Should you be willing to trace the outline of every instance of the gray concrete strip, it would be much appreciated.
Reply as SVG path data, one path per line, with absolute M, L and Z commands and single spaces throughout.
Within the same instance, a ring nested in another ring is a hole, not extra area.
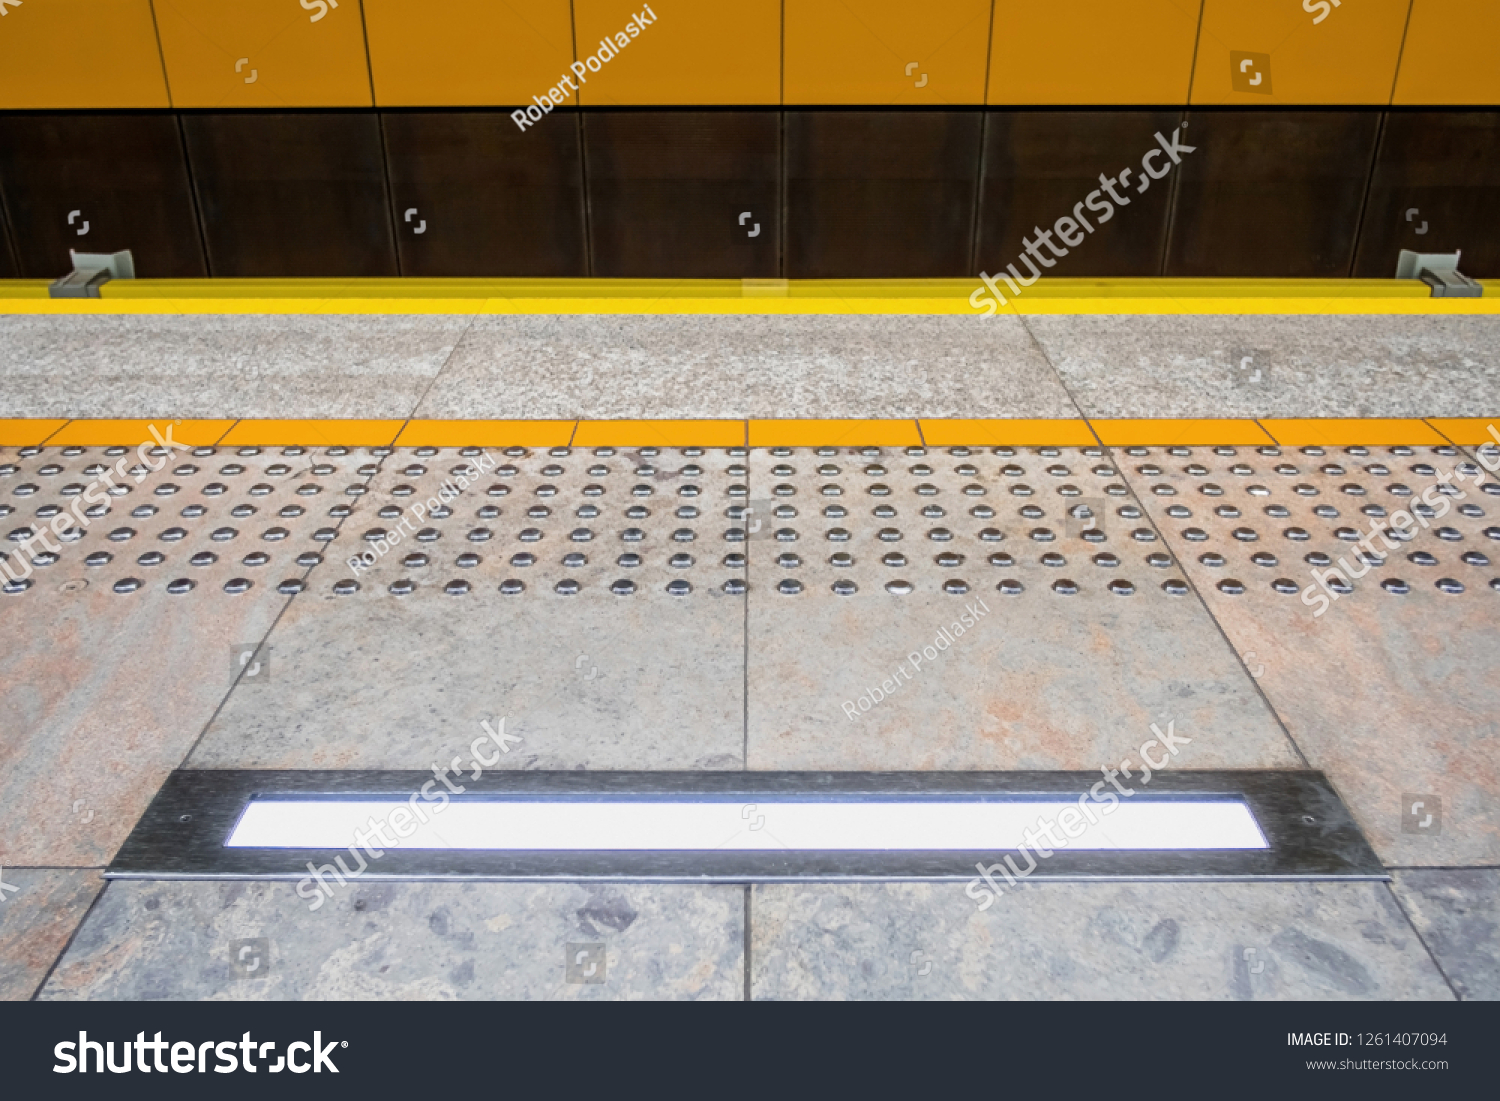
M 1476 401 L 1500 391 L 1500 318 L 1487 316 L 1277 315 L 1215 316 L 1038 315 L 1025 320 L 1088 418 L 1465 417 L 1493 411 L 1475 408 Z
M 443 365 L 471 318 L 457 315 L 203 315 L 0 316 L 0 373 L 5 379 L 5 417 L 349 418 L 406 418 Z

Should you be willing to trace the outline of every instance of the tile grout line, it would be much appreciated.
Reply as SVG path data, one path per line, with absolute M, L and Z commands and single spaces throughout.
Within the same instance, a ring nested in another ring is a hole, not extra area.
M 752 946 L 751 925 L 751 907 L 753 884 L 747 882 L 744 886 L 743 936 L 743 1000 L 747 1002 L 753 1001 L 751 961 Z
M 1170 550 L 1179 567 L 1184 580 L 1198 601 L 1199 605 L 1224 641 L 1298 757 L 1306 767 L 1312 767 L 1283 718 L 1273 705 L 1257 679 L 1249 671 L 1247 661 L 1229 637 L 1223 626 L 1214 614 L 1186 568 L 1182 566 L 1176 547 L 1159 527 L 1152 512 L 1136 492 L 1131 480 L 1124 473 L 1125 466 L 1117 460 L 1115 448 L 1104 445 L 1053 361 L 1023 316 L 1018 314 L 1033 344 L 1043 356 L 1071 401 L 1084 418 L 1101 449 L 1105 451 L 1130 495 L 1152 529 Z
M 73 423 L 76 418 L 68 418 L 51 433 L 46 436 L 38 443 L 33 446 L 44 447 L 48 441 L 52 439 Z
M 751 546 L 747 537 L 745 561 L 745 586 L 742 646 L 742 770 L 748 771 L 749 687 L 750 639 L 749 632 L 750 606 L 754 593 L 751 584 Z M 751 899 L 753 884 L 748 882 L 744 884 L 743 914 L 742 923 L 743 1001 L 752 1001 Z M 751 498 L 754 473 L 753 455 L 749 446 L 750 436 L 750 420 L 744 420 L 747 503 Z
M 111 882 L 105 879 L 84 913 L 30 996 L 27 1001 L 36 1002 L 74 942 L 109 887 Z
M 1189 586 L 1200 607 L 1237 661 L 1239 666 L 1305 768 L 1314 767 L 1292 734 L 1284 719 L 1274 705 L 1256 677 L 1249 670 L 1247 660 L 1234 643 L 1206 600 L 1188 569 L 1183 564 L 1176 545 L 1159 525 L 1152 511 L 1136 491 L 1131 479 L 1124 472 L 1125 467 L 1115 456 L 1113 448 L 1109 448 L 1111 459 L 1133 499 L 1154 531 L 1170 551 L 1179 568 L 1185 584 Z
M 1053 372 L 1055 378 L 1076 411 L 1080 420 L 1086 425 L 1097 446 L 1105 447 L 1091 421 L 1044 346 L 1027 321 L 1026 316 L 1017 311 L 1015 314 L 1033 345 Z
M 245 676 L 250 665 L 245 663 L 177 766 L 181 768 L 185 767 Z M 471 315 L 468 323 L 461 332 L 444 360 L 412 407 L 412 415 L 416 412 L 457 351 L 475 321 Z M 256 653 L 267 645 L 275 630 L 299 593 L 289 594 L 267 630 L 256 645 Z M 392 438 L 392 444 L 381 447 L 391 453 L 378 458 L 375 471 L 362 483 L 368 488 L 382 472 L 384 462 L 394 454 L 394 442 L 413 418 L 408 415 Z M 340 519 L 335 527 L 335 539 L 329 541 L 331 545 L 343 531 L 346 523 L 353 515 L 352 509 L 350 515 Z M 308 580 L 321 563 L 307 567 L 302 576 L 305 591 Z M 353 452 L 359 449 L 352 446 L 348 449 Z
M 1476 864 L 1472 865 L 1385 865 L 1385 871 L 1493 871 L 1500 870 L 1500 864 Z
M 456 338 L 450 350 L 414 404 L 409 414 L 405 417 L 401 426 L 396 432 L 388 446 L 394 449 L 396 442 L 412 421 L 435 385 L 449 365 L 474 325 L 478 315 L 470 314 L 467 322 Z
M 1395 890 L 1393 880 L 1387 879 L 1384 884 L 1392 900 L 1425 951 L 1452 994 L 1455 1001 L 1461 1002 L 1465 1000 L 1457 989 L 1431 947 L 1423 936 Z

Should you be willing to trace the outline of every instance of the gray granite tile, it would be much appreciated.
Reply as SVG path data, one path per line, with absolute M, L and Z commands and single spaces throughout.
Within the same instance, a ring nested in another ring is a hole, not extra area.
M 325 593 L 300 595 L 270 635 L 271 681 L 237 686 L 187 763 L 194 768 L 426 768 L 461 752 L 485 732 L 481 724 L 504 718 L 508 749 L 497 768 L 675 769 L 743 767 L 743 598 L 703 593 L 681 602 L 664 594 L 624 604 L 605 591 L 563 598 L 547 590 L 516 600 L 490 588 L 458 599 L 434 590 L 399 598 L 380 591 L 367 600 L 348 600 Z
M 765 999 L 1345 1000 L 1452 999 L 1450 990 L 1383 883 L 1021 884 L 981 912 L 960 883 L 828 886 L 761 885 L 754 888 L 751 906 L 752 996 Z
M 468 316 L 422 315 L 244 315 L 89 315 L 0 317 L 0 374 L 6 378 L 5 415 L 13 417 L 346 418 L 406 418 L 469 324 Z
M 1412 417 L 1477 415 L 1488 396 L 1500 391 L 1500 318 L 1481 316 L 1198 316 L 1043 315 L 1025 319 L 1087 416 L 1092 418 L 1313 417 Z
M 1162 584 L 1181 581 L 1181 569 L 1170 558 L 1148 565 L 1147 556 L 1162 549 L 1102 454 L 1069 449 L 998 456 L 986 452 L 864 455 L 846 449 L 831 457 L 798 448 L 782 456 L 752 452 L 751 485 L 763 519 L 750 551 L 748 767 L 756 769 L 1094 769 L 1134 758 L 1156 724 L 1189 741 L 1172 761 L 1175 768 L 1299 767 L 1299 759 L 1245 669 L 1196 596 L 1166 594 Z M 1085 521 L 1068 513 L 1083 503 L 1093 512 Z M 913 591 L 897 595 L 884 587 L 902 581 Z M 857 592 L 838 596 L 833 587 L 853 582 Z M 942 588 L 956 583 L 968 589 L 955 596 Z M 892 553 L 905 557 L 904 565 L 884 564 Z M 1065 596 L 1053 587 L 1069 583 L 1077 589 Z M 1128 596 L 1109 590 L 1129 583 Z M 1020 584 L 1013 596 L 997 588 Z M 822 515 L 831 506 L 848 514 Z
M 0 731 L 0 863 L 31 866 L 95 866 L 107 863 L 170 770 L 178 766 L 228 691 L 234 675 L 234 648 L 261 640 L 289 599 L 275 591 L 278 581 L 305 573 L 294 558 L 322 545 L 312 536 L 327 521 L 325 496 L 300 496 L 293 488 L 312 460 L 267 452 L 257 455 L 177 455 L 170 466 L 136 484 L 126 475 L 124 496 L 108 498 L 109 512 L 90 521 L 75 541 L 61 541 L 58 561 L 35 567 L 25 591 L 0 597 Z M 54 448 L 26 458 L 7 451 L 0 476 L 0 501 L 16 509 L 3 523 L 12 530 L 42 523 L 36 511 L 71 501 L 63 487 L 91 483 L 88 468 L 114 458 L 87 447 L 72 455 Z M 224 583 L 236 576 L 255 580 L 248 593 L 226 593 Z M 131 577 L 143 583 L 138 592 L 116 593 L 113 586 Z M 185 594 L 168 593 L 168 583 L 183 578 L 195 586 Z M 351 475 L 343 459 L 329 459 L 335 479 Z M 236 519 L 229 510 L 255 501 L 255 514 Z M 84 558 L 97 553 L 114 556 L 104 565 L 87 566 Z M 246 552 L 266 555 L 265 564 L 245 567 Z M 209 565 L 190 565 L 193 554 L 217 556 Z M 142 554 L 162 554 L 160 564 L 142 566 Z M 216 542 L 211 532 L 234 529 L 234 538 Z M 217 481 L 228 488 L 222 495 L 204 492 Z M 305 509 L 300 516 L 279 516 L 281 508 Z M 201 507 L 203 515 L 184 518 L 182 510 Z M 238 474 L 221 473 L 231 462 L 244 469 Z M 153 516 L 134 517 L 140 508 L 157 508 Z M 250 494 L 251 484 L 265 486 L 266 493 Z
M 452 500 L 450 517 L 410 519 L 401 541 L 358 574 L 347 563 L 351 554 L 379 546 L 362 538 L 375 529 L 400 533 L 401 520 L 380 518 L 379 511 L 433 501 L 442 481 L 471 462 L 448 449 L 424 456 L 403 448 L 389 458 L 362 502 L 269 638 L 272 679 L 238 685 L 192 755 L 191 767 L 306 768 L 426 768 L 463 750 L 484 732 L 480 723 L 505 717 L 513 742 L 500 767 L 555 769 L 743 768 L 744 597 L 725 594 L 723 582 L 742 573 L 721 566 L 731 459 L 721 451 L 691 457 L 700 474 L 687 476 L 690 458 L 676 453 L 644 458 L 636 453 L 551 455 L 543 451 L 493 457 L 497 465 Z M 609 587 L 623 577 L 638 586 L 632 595 L 616 596 Z M 526 589 L 516 596 L 499 592 L 503 580 L 521 580 Z M 667 584 L 687 580 L 693 591 L 681 597 L 668 594 Z M 335 583 L 355 580 L 361 588 L 350 595 L 336 595 Z M 576 595 L 560 595 L 555 587 L 564 580 L 581 586 Z M 637 566 L 617 565 L 621 552 L 640 554 Z M 450 581 L 471 586 L 464 596 L 446 594 Z M 534 565 L 513 566 L 517 554 L 535 554 Z M 412 583 L 410 595 L 392 595 L 398 580 Z M 689 554 L 691 565 L 671 566 L 673 554 Z M 586 564 L 563 566 L 569 553 L 582 554 Z M 428 557 L 427 565 L 406 565 L 414 551 Z M 646 508 L 650 517 L 627 518 L 629 507 Z M 684 506 L 700 510 L 695 520 L 675 514 Z M 459 555 L 472 553 L 479 561 L 460 568 Z M 632 527 L 643 535 L 639 543 L 622 539 Z
M 113 881 L 40 995 L 42 999 L 256 1000 L 735 999 L 743 996 L 743 888 L 736 886 L 603 886 L 476 883 L 351 883 L 313 912 L 292 883 L 214 883 Z
M 1500 1000 L 1500 868 L 1476 868 L 1472 869 L 1410 869 L 1393 872 L 1394 888 L 1409 916 L 1461 997 L 1467 1000 Z
M 8 869 L 0 869 L 0 879 L 8 886 L 0 903 L 0 1000 L 25 1000 L 31 998 L 61 952 L 104 883 L 99 872 L 87 869 Z
M 1135 457 L 1116 452 L 1122 470 L 1312 767 L 1327 772 L 1381 859 L 1395 866 L 1493 864 L 1500 860 L 1500 640 L 1494 629 L 1500 601 L 1493 558 L 1496 499 L 1467 489 L 1463 500 L 1429 496 L 1451 507 L 1390 549 L 1377 534 L 1372 545 L 1386 555 L 1378 566 L 1360 560 L 1353 537 L 1384 528 L 1396 514 L 1429 495 L 1436 471 L 1452 471 L 1459 458 L 1429 449 L 1370 448 L 1362 455 L 1341 449 L 1318 453 L 1289 449 L 1265 456 L 1248 447 L 1226 455 L 1195 447 L 1175 456 L 1157 448 Z M 1352 591 L 1333 600 L 1314 581 L 1330 567 L 1349 574 Z M 1439 579 L 1460 583 L 1461 592 L 1439 591 Z M 1292 582 L 1285 593 L 1272 588 L 1276 579 Z M 1328 566 L 1315 567 L 1308 559 L 1325 554 Z M 1392 486 L 1411 490 L 1411 498 L 1390 492 Z M 1410 814 L 1417 802 L 1425 804 L 1420 819 Z
M 1074 417 L 1078 412 L 1022 324 L 1014 318 L 895 316 L 490 316 L 477 319 L 416 415 L 431 418 L 751 418 Z

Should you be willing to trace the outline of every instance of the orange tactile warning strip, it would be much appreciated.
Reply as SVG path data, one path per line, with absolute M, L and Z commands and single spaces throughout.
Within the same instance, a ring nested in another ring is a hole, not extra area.
M 1115 420 L 1094 420 L 1089 422 L 1103 445 L 1120 447 L 1135 446 L 1204 446 L 1269 445 L 1276 441 L 1255 421 L 1235 419 L 1119 419 Z
M 152 433 L 152 426 L 164 439 L 170 434 L 173 441 L 191 446 L 211 446 L 218 443 L 235 422 L 231 419 L 175 419 L 166 417 L 151 419 L 77 419 L 69 421 L 46 440 L 47 446 L 137 446 L 143 443 L 156 444 L 157 437 Z
M 150 427 L 188 446 L 419 447 L 775 447 L 862 446 L 919 447 L 1256 446 L 1440 445 L 1446 442 L 1467 446 L 1500 441 L 1500 417 L 1405 419 L 1355 418 L 1285 419 L 962 419 L 580 420 L 455 420 L 343 419 L 247 420 L 0 418 L 0 446 L 134 446 L 155 441 Z
M 1427 423 L 1453 443 L 1462 446 L 1474 446 L 1487 443 L 1500 445 L 1500 415 L 1487 418 L 1427 418 Z
M 219 442 L 225 446 L 293 446 L 326 447 L 331 446 L 364 447 L 390 446 L 406 422 L 400 419 L 382 420 L 268 420 L 249 419 L 238 421 Z
M 591 421 L 579 421 L 571 445 L 581 447 L 666 446 L 736 447 L 746 445 L 746 422 L 742 420 L 611 420 Z
M 0 446 L 13 447 L 25 447 L 39 445 L 69 422 L 64 418 L 54 419 L 26 418 L 24 419 L 0 419 Z
M 1259 422 L 1280 446 L 1414 445 L 1441 445 L 1447 442 L 1437 429 L 1421 419 L 1335 418 L 1313 419 L 1267 419 Z
M 854 419 L 820 420 L 781 419 L 779 420 L 750 420 L 748 442 L 750 447 L 879 446 L 922 446 L 922 437 L 916 420 L 860 420 Z
M 961 446 L 1065 446 L 1072 447 L 1094 446 L 1098 443 L 1087 421 L 1075 419 L 922 419 L 918 422 L 923 440 L 927 446 L 938 447 Z
M 566 447 L 572 440 L 577 422 L 572 420 L 412 420 L 401 431 L 396 440 L 396 446 L 453 448 L 460 447 Z

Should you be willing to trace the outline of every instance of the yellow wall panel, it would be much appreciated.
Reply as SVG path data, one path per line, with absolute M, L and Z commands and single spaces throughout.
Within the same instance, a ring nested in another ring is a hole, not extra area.
M 606 36 L 620 53 L 594 73 L 588 73 L 581 90 L 584 105 L 776 105 L 780 100 L 781 0 L 739 0 L 735 3 L 706 3 L 701 0 L 655 0 L 645 5 L 636 0 L 574 0 L 578 56 L 598 55 Z M 630 38 L 626 28 L 635 14 L 658 17 Z M 627 45 L 621 49 L 615 36 L 624 33 Z
M 0 109 L 99 108 L 162 108 L 170 106 L 149 0 L 27 0 L 18 7 L 6 7 L 0 21 Z
M 1347 0 L 1337 8 L 1313 0 L 1313 12 L 1292 0 L 1205 0 L 1192 93 L 1192 104 L 1262 107 L 1289 104 L 1388 104 L 1395 76 L 1410 0 Z
M 991 10 L 991 0 L 831 0 L 785 0 L 784 57 L 784 103 L 789 104 L 931 105 L 983 103 Z
M 363 0 L 376 102 L 382 106 L 508 106 L 527 104 L 557 84 L 573 59 L 572 17 L 568 0 L 529 0 L 521 5 L 487 0 Z
M 1070 0 L 1064 5 L 1038 4 L 1031 0 L 996 0 L 987 102 L 1006 105 L 1059 104 L 1184 104 L 1187 100 L 1201 0 L 1141 0 L 1127 5 L 1115 0 Z
M 329 0 L 309 0 L 310 8 L 295 0 L 153 0 L 173 104 L 179 107 L 204 108 L 353 107 L 372 105 L 361 13 L 357 0 L 342 0 L 335 9 Z
M 1414 0 L 1393 101 L 1398 104 L 1464 105 L 1500 105 L 1500 0 Z

